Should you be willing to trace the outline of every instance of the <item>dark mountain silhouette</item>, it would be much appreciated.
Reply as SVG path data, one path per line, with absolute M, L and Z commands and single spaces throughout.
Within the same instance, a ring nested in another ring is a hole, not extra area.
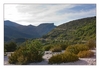
M 4 20 L 4 25 L 17 27 L 17 26 L 21 26 L 21 25 L 11 21 L 7 20 L 5 22 Z
M 39 26 L 27 25 L 29 26 L 24 26 L 8 20 L 6 21 L 4 21 L 4 36 L 5 42 L 7 40 L 8 41 L 10 39 L 23 38 L 38 38 L 46 34 L 50 31 L 56 27 L 53 23 L 48 23 L 40 24 Z

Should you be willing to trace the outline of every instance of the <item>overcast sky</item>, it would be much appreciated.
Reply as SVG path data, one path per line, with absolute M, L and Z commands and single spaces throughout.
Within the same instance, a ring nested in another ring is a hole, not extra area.
M 4 4 L 4 20 L 8 20 L 18 23 L 22 25 L 29 25 L 31 24 L 36 26 L 42 23 L 54 23 L 55 25 L 59 25 L 72 20 L 83 18 L 87 17 L 96 16 L 96 4 Z

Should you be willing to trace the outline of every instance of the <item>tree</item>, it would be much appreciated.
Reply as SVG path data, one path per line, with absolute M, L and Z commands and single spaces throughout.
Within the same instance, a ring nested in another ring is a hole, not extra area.
M 4 45 L 4 50 L 7 52 L 11 52 L 15 51 L 17 46 L 16 43 L 12 42 L 9 43 L 5 44 Z

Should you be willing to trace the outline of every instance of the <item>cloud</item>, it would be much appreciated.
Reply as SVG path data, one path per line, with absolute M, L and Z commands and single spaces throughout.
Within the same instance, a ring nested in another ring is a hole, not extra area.
M 96 15 L 96 11 L 95 7 L 92 8 L 90 7 L 91 5 L 92 4 L 88 5 L 88 9 L 85 5 L 66 4 L 18 4 L 12 5 L 12 4 L 10 5 L 5 5 L 5 20 L 9 19 L 10 20 L 17 22 L 24 25 L 28 25 L 30 24 L 35 25 L 39 25 L 41 23 L 48 23 L 52 22 L 50 23 L 55 23 L 55 25 L 59 25 L 66 22 L 76 19 L 85 17 L 94 16 Z M 85 9 L 84 7 L 85 6 Z

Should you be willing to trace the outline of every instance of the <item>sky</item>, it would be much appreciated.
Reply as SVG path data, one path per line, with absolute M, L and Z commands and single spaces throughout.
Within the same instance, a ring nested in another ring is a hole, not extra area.
M 4 4 L 4 20 L 9 20 L 17 23 L 23 25 L 31 25 L 29 24 L 36 26 L 37 26 L 42 23 L 55 23 L 53 24 L 57 26 L 70 21 L 73 20 L 79 19 L 83 18 L 88 17 L 96 16 L 96 4 L 34 4 L 36 3 L 30 4 L 12 4 L 6 3 L 8 4 Z

